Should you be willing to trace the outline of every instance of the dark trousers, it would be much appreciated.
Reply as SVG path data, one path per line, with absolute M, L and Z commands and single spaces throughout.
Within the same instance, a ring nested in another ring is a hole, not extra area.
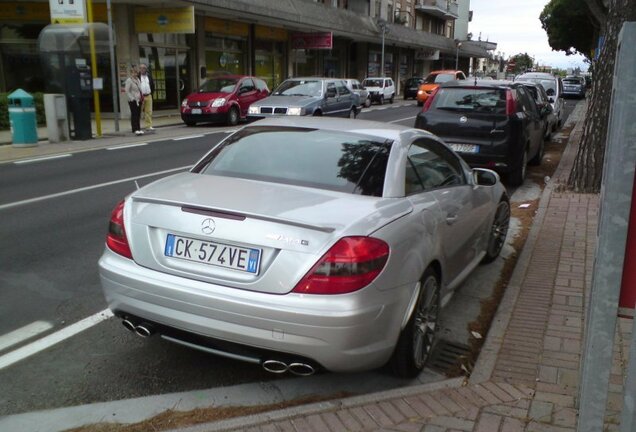
M 130 108 L 131 116 L 131 122 L 132 132 L 137 132 L 135 131 L 141 130 L 140 123 L 141 106 L 138 102 L 134 101 L 129 101 L 128 103 Z

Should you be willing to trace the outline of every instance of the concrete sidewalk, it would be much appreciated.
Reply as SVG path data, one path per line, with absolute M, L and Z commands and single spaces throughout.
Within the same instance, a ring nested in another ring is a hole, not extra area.
M 471 377 L 467 380 L 457 379 L 433 385 L 425 385 L 320 403 L 179 429 L 183 432 L 240 431 L 388 431 L 449 432 L 462 431 L 485 432 L 563 432 L 576 430 L 578 386 L 585 314 L 588 301 L 595 248 L 599 206 L 599 196 L 558 191 L 570 173 L 582 129 L 585 104 L 581 104 L 570 118 L 576 125 L 556 173 L 544 191 L 528 238 Z M 625 366 L 631 338 L 631 321 L 619 318 L 606 417 L 605 431 L 619 431 Z

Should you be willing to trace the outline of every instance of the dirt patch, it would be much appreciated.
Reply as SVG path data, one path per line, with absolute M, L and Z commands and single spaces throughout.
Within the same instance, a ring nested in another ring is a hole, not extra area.
M 469 340 L 470 354 L 460 359 L 460 364 L 448 372 L 446 376 L 453 377 L 465 375 L 469 376 L 474 366 L 484 342 L 495 314 L 508 285 L 520 254 L 524 246 L 538 208 L 539 199 L 523 203 L 530 205 L 524 209 L 513 204 L 511 208 L 511 216 L 520 221 L 521 230 L 513 240 L 511 244 L 515 252 L 506 259 L 500 278 L 490 298 L 482 301 L 480 314 L 476 320 L 468 324 L 468 328 L 471 335 Z M 557 169 L 573 127 L 569 127 L 559 131 L 557 138 L 546 143 L 545 152 L 541 165 L 528 167 L 528 178 L 538 184 L 542 191 Z
M 161 431 L 200 424 L 215 421 L 261 413 L 285 408 L 353 396 L 346 392 L 340 392 L 326 396 L 314 396 L 273 404 L 244 407 L 219 407 L 201 408 L 189 411 L 168 410 L 156 416 L 142 422 L 132 424 L 110 423 L 102 423 L 86 425 L 81 427 L 67 430 L 66 432 L 136 432 Z

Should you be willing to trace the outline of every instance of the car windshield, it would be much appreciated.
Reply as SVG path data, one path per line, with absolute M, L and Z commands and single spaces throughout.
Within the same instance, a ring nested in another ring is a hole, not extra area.
M 455 75 L 453 74 L 439 73 L 441 74 L 430 74 L 425 78 L 424 83 L 426 84 L 441 83 L 453 80 L 455 79 Z
M 501 114 L 505 114 L 506 108 L 506 89 L 493 89 L 452 87 L 450 88 L 441 88 L 432 102 L 433 108 L 445 110 L 456 110 L 477 112 Z
M 322 82 L 318 80 L 285 80 L 273 93 L 273 95 L 296 96 L 313 96 L 320 97 L 322 93 Z
M 575 78 L 567 78 L 563 80 L 564 85 L 565 84 L 572 85 L 581 85 L 581 81 L 579 79 Z
M 363 83 L 363 86 L 366 87 L 383 87 L 383 80 L 375 79 L 365 79 Z
M 198 91 L 200 93 L 231 93 L 234 91 L 237 84 L 239 80 L 238 78 L 210 78 L 202 84 Z
M 383 188 L 391 143 L 379 138 L 346 132 L 330 131 L 305 128 L 277 127 L 259 127 L 255 126 L 238 132 L 218 147 L 198 166 L 192 171 L 210 175 L 240 178 L 309 187 L 372 196 L 381 196 Z

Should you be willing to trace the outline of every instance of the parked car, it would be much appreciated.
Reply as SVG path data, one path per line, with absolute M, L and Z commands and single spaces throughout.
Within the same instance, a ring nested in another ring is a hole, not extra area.
M 357 79 L 352 79 L 346 78 L 348 79 L 343 79 L 349 88 L 353 93 L 358 95 L 359 101 L 358 109 L 360 110 L 364 107 L 369 107 L 371 104 L 371 99 L 368 90 L 364 87 L 362 85 Z
M 573 96 L 579 98 L 584 98 L 586 91 L 586 85 L 585 78 L 578 76 L 569 76 L 563 79 L 563 96 Z
M 543 156 L 544 143 L 543 139 L 546 121 L 541 115 L 531 95 L 522 84 L 508 81 L 451 81 L 441 84 L 429 98 L 416 119 L 415 127 L 427 130 L 440 137 L 472 166 L 490 168 L 507 175 L 508 183 L 513 186 L 521 185 L 525 179 L 527 163 L 540 164 Z
M 331 116 L 355 118 L 358 113 L 359 98 L 347 86 L 342 79 L 337 79 L 314 77 L 303 77 L 299 78 L 291 78 L 284 81 L 274 90 L 270 96 L 251 105 L 248 111 L 248 118 L 253 119 L 276 116 Z
M 556 117 L 557 121 L 553 131 L 555 131 L 562 125 L 565 114 L 565 105 L 563 99 L 563 86 L 562 79 L 549 73 L 537 72 L 528 72 L 519 75 L 514 78 L 514 81 L 527 82 L 533 82 L 542 84 L 546 91 L 553 109 L 554 114 Z
M 416 99 L 417 94 L 420 84 L 425 80 L 421 77 L 413 77 L 406 80 L 404 84 L 404 99 L 412 98 Z
M 546 118 L 546 124 L 544 137 L 547 141 L 550 137 L 553 130 L 556 129 L 557 120 L 546 92 L 542 85 L 543 84 L 524 81 L 522 83 L 531 94 L 542 117 Z
M 251 104 L 268 96 L 269 90 L 265 81 L 255 77 L 234 75 L 213 76 L 205 81 L 197 91 L 188 95 L 182 102 L 180 111 L 182 119 L 186 125 L 193 126 L 202 122 L 222 122 L 235 126 L 241 118 L 246 118 L 248 108 Z
M 372 102 L 378 102 L 381 106 L 387 99 L 392 105 L 395 95 L 395 86 L 393 80 L 387 77 L 381 77 L 379 78 L 366 78 L 362 84 L 369 92 Z
M 242 128 L 219 143 L 188 172 L 167 177 L 136 190 L 115 207 L 110 220 L 105 250 L 99 262 L 100 278 L 108 305 L 128 329 L 144 336 L 159 334 L 171 341 L 224 356 L 259 364 L 269 372 L 309 375 L 322 368 L 338 372 L 373 369 L 389 363 L 397 375 L 414 377 L 422 370 L 435 343 L 440 309 L 476 265 L 496 260 L 505 241 L 510 215 L 509 200 L 496 172 L 471 168 L 435 135 L 403 126 L 377 122 L 338 119 L 285 117 L 265 119 Z
M 465 80 L 466 78 L 465 74 L 459 70 L 439 70 L 435 71 L 432 71 L 424 80 L 420 85 L 416 97 L 418 106 L 422 106 L 429 96 L 441 83 L 454 80 Z

